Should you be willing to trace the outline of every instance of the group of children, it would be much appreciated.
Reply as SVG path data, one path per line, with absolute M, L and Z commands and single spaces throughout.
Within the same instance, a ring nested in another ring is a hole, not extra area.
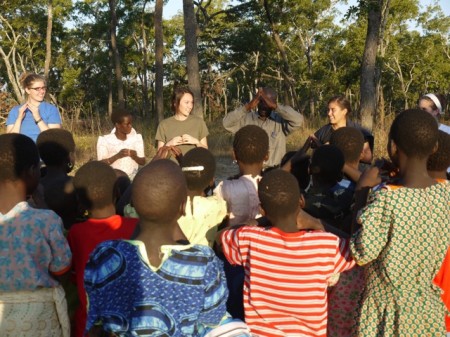
M 310 138 L 299 151 L 287 155 L 280 168 L 261 172 L 269 151 L 268 133 L 256 125 L 245 126 L 235 134 L 232 151 L 241 173 L 214 186 L 215 162 L 213 155 L 203 147 L 192 149 L 181 157 L 179 165 L 165 158 L 179 154 L 173 146 L 162 146 L 152 161 L 139 170 L 131 183 L 123 180 L 123 175 L 103 160 L 87 162 L 71 177 L 67 174 L 73 167 L 74 141 L 68 130 L 51 129 L 41 133 L 36 144 L 28 137 L 18 134 L 0 134 L 0 313 L 0 336 L 70 336 L 68 315 L 61 283 L 68 285 L 62 278 L 70 269 L 77 288 L 78 305 L 72 320 L 74 336 L 132 335 L 199 336 L 445 336 L 445 305 L 441 296 L 449 273 L 442 268 L 450 241 L 450 185 L 445 178 L 450 162 L 450 136 L 440 130 L 432 115 L 420 110 L 407 110 L 396 116 L 389 133 L 388 150 L 391 165 L 374 166 L 360 173 L 358 163 L 363 151 L 364 139 L 359 129 L 344 127 L 333 132 L 329 144 L 320 146 L 309 155 Z M 46 165 L 45 173 L 39 170 L 40 157 Z M 66 286 L 68 299 L 72 290 Z

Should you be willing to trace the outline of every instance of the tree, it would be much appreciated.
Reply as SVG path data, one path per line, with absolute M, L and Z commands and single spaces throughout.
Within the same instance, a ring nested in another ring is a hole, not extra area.
M 188 84 L 194 95 L 194 107 L 192 113 L 194 115 L 203 118 L 203 114 L 201 92 L 201 87 L 197 45 L 197 26 L 194 8 L 193 0 L 183 0 L 184 27 L 185 31 L 185 40 L 186 60 L 188 79 Z
M 389 0 L 361 0 L 360 4 L 367 8 L 368 16 L 367 32 L 365 45 L 361 68 L 360 93 L 360 108 L 359 112 L 361 117 L 361 124 L 370 130 L 373 128 L 373 119 L 376 114 L 377 110 L 376 77 L 376 63 L 382 20 L 383 9 L 389 4 Z
M 44 76 L 47 80 L 48 78 L 51 61 L 51 54 L 52 42 L 51 44 L 52 36 L 53 14 L 53 2 L 52 0 L 48 0 L 47 5 L 47 21 L 46 42 L 46 52 L 44 70 Z
M 110 17 L 111 15 L 110 24 L 110 46 L 114 62 L 114 67 L 117 86 L 118 102 L 118 106 L 122 108 L 125 106 L 124 90 L 123 86 L 122 73 L 122 69 L 120 61 L 120 56 L 117 44 L 117 37 L 116 33 L 117 25 L 116 4 L 116 0 L 108 0 L 110 11 Z
M 162 21 L 163 9 L 163 0 L 156 0 L 155 11 L 155 18 L 154 22 L 155 28 L 155 90 L 156 112 L 158 122 L 161 122 L 164 118 L 164 108 L 163 85 L 164 78 L 163 59 L 164 48 L 163 33 Z

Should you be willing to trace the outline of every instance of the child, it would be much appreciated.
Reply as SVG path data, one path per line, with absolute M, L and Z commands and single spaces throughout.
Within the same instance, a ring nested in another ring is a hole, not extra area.
M 352 202 L 353 192 L 347 188 L 338 184 L 341 180 L 343 176 L 342 170 L 344 165 L 344 157 L 341 151 L 336 147 L 332 145 L 322 145 L 314 151 L 311 160 L 309 171 L 311 175 L 312 184 L 307 191 L 305 197 L 306 201 L 304 210 L 311 215 L 321 219 L 341 230 L 349 230 L 351 217 L 347 221 L 349 225 L 345 226 L 343 222 L 350 213 L 350 209 Z
M 188 197 L 184 216 L 180 217 L 178 221 L 181 229 L 190 243 L 208 245 L 212 248 L 217 231 L 218 226 L 222 223 L 227 213 L 226 202 L 222 199 L 215 196 L 206 197 L 204 192 L 207 187 L 213 185 L 216 165 L 215 160 L 211 152 L 204 148 L 199 147 L 188 151 L 181 160 L 181 167 L 187 183 L 188 193 Z
M 214 191 L 214 194 L 224 199 L 227 203 L 230 225 L 238 224 L 242 224 L 249 220 L 260 217 L 259 210 L 259 201 L 257 191 L 257 186 L 260 179 L 264 161 L 268 159 L 269 140 L 266 132 L 261 128 L 255 125 L 248 125 L 241 128 L 235 135 L 233 143 L 233 154 L 238 164 L 240 173 L 238 178 L 220 182 Z
M 41 132 L 37 139 L 37 145 L 40 156 L 45 165 L 44 174 L 40 181 L 42 189 L 43 197 L 46 207 L 56 212 L 62 218 L 65 228 L 68 229 L 74 223 L 77 216 L 77 203 L 73 192 L 72 179 L 68 174 L 73 169 L 75 161 L 75 142 L 72 135 L 69 131 L 62 129 L 51 129 Z
M 26 197 L 37 187 L 40 175 L 38 150 L 32 139 L 20 134 L 2 134 L 0 138 L 0 245 L 2 252 L 0 258 L 0 336 L 69 336 L 70 330 L 64 293 L 56 278 L 70 270 L 71 256 L 69 247 L 62 231 L 62 221 L 53 211 L 31 208 L 26 201 Z
M 359 265 L 366 265 L 365 283 L 357 329 L 358 336 L 404 336 L 413 334 L 419 336 L 445 336 L 444 308 L 438 287 L 432 286 L 432 282 L 441 265 L 450 242 L 450 185 L 439 183 L 427 175 L 427 158 L 436 150 L 438 137 L 438 126 L 432 115 L 420 110 L 406 110 L 396 117 L 389 132 L 388 147 L 389 156 L 399 169 L 399 180 L 397 185 L 387 185 L 375 191 L 357 219 L 361 228 L 352 236 L 351 247 L 353 256 Z M 381 181 L 378 168 L 373 168 L 364 172 L 357 184 L 355 195 L 357 206 L 366 199 L 369 188 L 373 187 Z
M 184 244 L 186 240 L 180 231 L 177 220 L 184 213 L 187 195 L 186 182 L 179 166 L 166 158 L 152 162 L 140 170 L 133 182 L 132 201 L 140 219 L 140 232 L 136 239 L 131 241 L 118 240 L 101 243 L 92 254 L 85 270 L 85 286 L 89 300 L 88 320 L 86 330 L 95 333 L 102 330 L 111 333 L 131 335 L 148 334 L 171 336 L 202 336 L 206 326 L 213 327 L 218 325 L 225 313 L 225 302 L 228 294 L 224 276 L 220 262 L 208 246 Z
M 343 155 L 345 161 L 343 171 L 344 175 L 344 179 L 339 182 L 339 185 L 353 189 L 361 174 L 360 167 L 360 161 L 363 155 L 364 141 L 364 135 L 359 129 L 352 127 L 343 127 L 334 131 L 330 138 L 330 145 L 333 145 L 340 149 Z
M 347 243 L 332 234 L 317 230 L 297 230 L 297 216 L 300 210 L 300 191 L 294 177 L 288 172 L 277 169 L 265 174 L 259 185 L 258 193 L 263 213 L 273 226 L 266 228 L 251 226 L 245 226 L 235 229 L 228 229 L 220 234 L 220 241 L 225 256 L 231 264 L 242 265 L 246 272 L 244 294 L 245 319 L 253 334 L 260 336 L 326 336 L 327 316 L 327 292 L 328 282 L 333 275 L 351 268 L 354 264 L 350 256 Z
M 145 165 L 145 159 L 143 139 L 141 134 L 137 134 L 136 130 L 132 126 L 132 116 L 128 111 L 122 110 L 115 110 L 111 115 L 111 120 L 114 125 L 114 127 L 110 134 L 104 136 L 100 136 L 97 143 L 97 159 L 104 162 L 116 169 L 122 170 L 132 179 L 136 174 L 139 168 L 139 165 Z
M 86 310 L 87 304 L 83 281 L 85 266 L 90 254 L 98 244 L 104 241 L 114 239 L 130 239 L 136 227 L 137 219 L 125 218 L 115 214 L 116 183 L 117 179 L 116 174 L 110 166 L 104 163 L 96 161 L 85 163 L 76 173 L 73 182 L 76 194 L 80 203 L 88 212 L 88 220 L 75 224 L 70 228 L 68 236 L 68 241 L 73 254 L 73 266 L 80 304 L 75 313 L 75 336 L 79 337 L 83 336 L 86 320 Z
M 448 179 L 448 169 L 450 166 L 450 134 L 447 133 L 439 129 L 438 142 L 438 147 L 437 151 L 430 155 L 427 165 L 428 174 L 433 178 L 440 180 L 444 180 Z

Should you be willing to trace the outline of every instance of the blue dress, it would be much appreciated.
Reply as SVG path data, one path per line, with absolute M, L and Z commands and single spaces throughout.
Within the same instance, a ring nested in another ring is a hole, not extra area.
M 90 330 L 92 326 L 99 324 L 103 325 L 103 329 L 119 336 L 202 336 L 212 327 L 217 326 L 225 315 L 228 292 L 222 266 L 212 250 L 208 246 L 192 245 L 162 246 L 161 250 L 164 255 L 161 265 L 157 268 L 152 267 L 148 262 L 144 244 L 140 241 L 113 240 L 101 243 L 91 255 L 85 270 L 85 287 L 88 298 L 88 314 L 86 330 Z

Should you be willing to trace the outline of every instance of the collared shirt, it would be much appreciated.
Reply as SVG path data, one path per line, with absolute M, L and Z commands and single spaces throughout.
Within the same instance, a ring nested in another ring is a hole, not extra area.
M 269 157 L 268 161 L 264 163 L 264 167 L 269 167 L 279 165 L 286 151 L 286 136 L 302 125 L 304 118 L 299 112 L 288 106 L 278 105 L 276 111 L 272 111 L 269 117 L 264 120 L 260 118 L 257 112 L 247 112 L 244 106 L 240 107 L 226 115 L 223 120 L 223 125 L 226 130 L 235 134 L 241 127 L 248 125 L 256 125 L 265 130 L 269 137 Z

